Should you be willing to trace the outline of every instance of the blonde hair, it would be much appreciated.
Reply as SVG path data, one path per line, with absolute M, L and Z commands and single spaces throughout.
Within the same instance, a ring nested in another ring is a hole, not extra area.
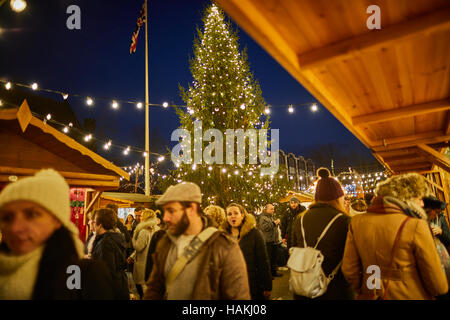
M 157 213 L 160 213 L 160 211 L 158 210 L 155 211 L 151 209 L 145 209 L 142 211 L 142 215 L 141 220 L 142 222 L 151 219 L 157 218 Z
M 422 198 L 430 194 L 425 178 L 419 174 L 415 173 L 408 173 L 394 176 L 382 182 L 378 183 L 375 193 L 379 196 L 387 196 L 395 198 L 407 202 L 410 200 L 417 198 Z
M 210 205 L 203 210 L 203 211 L 205 215 L 206 216 L 210 218 L 217 226 L 221 226 L 222 224 L 226 219 L 226 214 L 224 209 L 219 206 L 214 205 Z

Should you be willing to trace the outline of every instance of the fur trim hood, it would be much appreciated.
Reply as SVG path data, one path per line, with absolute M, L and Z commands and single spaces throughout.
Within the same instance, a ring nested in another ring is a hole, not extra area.
M 402 212 L 407 215 L 418 219 L 427 220 L 427 215 L 424 209 L 422 208 L 412 200 L 402 200 L 392 197 L 386 196 L 384 197 L 380 196 L 376 196 L 372 201 L 371 205 L 366 212 L 377 213 L 400 213 Z
M 240 231 L 238 241 L 239 241 L 249 233 L 252 229 L 256 228 L 256 220 L 254 216 L 250 214 L 246 214 L 243 221 L 242 226 L 241 224 Z M 229 221 L 224 221 L 220 227 L 219 230 L 221 230 L 229 234 L 231 233 L 231 228 L 228 222 Z
M 140 222 L 137 226 L 135 230 L 132 238 L 136 240 L 138 236 L 140 231 L 144 229 L 152 228 L 156 230 L 155 228 L 157 225 L 157 219 L 155 218 L 153 218 L 148 220 Z

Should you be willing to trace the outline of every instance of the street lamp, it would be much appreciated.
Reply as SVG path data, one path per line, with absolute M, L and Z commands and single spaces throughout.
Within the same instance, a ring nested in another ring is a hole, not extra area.
M 22 0 L 11 0 L 10 3 L 10 5 L 13 11 L 20 13 L 21 12 L 25 9 L 27 5 L 26 1 Z

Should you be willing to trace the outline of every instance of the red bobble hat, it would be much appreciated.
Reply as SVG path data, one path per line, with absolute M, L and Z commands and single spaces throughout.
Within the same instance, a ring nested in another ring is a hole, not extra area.
M 344 192 L 340 183 L 334 178 L 330 177 L 330 171 L 326 168 L 321 167 L 317 171 L 317 175 L 321 177 L 317 183 L 315 194 L 315 201 L 330 201 L 335 200 L 343 196 L 344 196 Z

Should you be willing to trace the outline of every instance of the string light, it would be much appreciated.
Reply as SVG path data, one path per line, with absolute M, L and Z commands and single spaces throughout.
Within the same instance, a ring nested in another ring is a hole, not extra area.
M 62 96 L 64 100 L 67 100 L 69 95 L 65 93 L 62 93 Z
M 163 105 L 164 108 L 167 108 L 168 107 L 168 103 L 166 102 L 164 102 Z
M 318 110 L 317 104 L 314 103 L 311 107 L 311 111 L 313 112 L 317 112 Z
M 9 90 L 10 90 L 12 86 L 10 82 L 7 82 L 5 86 L 6 89 Z
M 64 127 L 63 131 L 64 133 L 68 133 L 69 131 L 68 127 L 66 127 L 68 126 Z
M 38 88 L 38 84 L 37 83 L 33 83 L 31 87 L 32 87 L 33 90 L 37 90 Z
M 87 105 L 89 106 L 93 105 L 93 101 L 89 96 L 86 101 Z
M 289 113 L 293 113 L 294 111 L 294 109 L 292 105 L 290 105 L 288 109 Z
M 123 152 L 124 155 L 128 155 L 130 150 L 130 149 L 129 145 Z
M 143 105 L 142 104 L 141 102 L 138 102 L 136 105 L 137 108 L 140 109 L 141 109 Z
M 46 119 L 49 120 L 51 119 L 51 114 L 47 114 Z
M 118 109 L 119 105 L 118 105 L 117 101 L 113 100 L 112 104 L 112 108 L 114 109 Z

